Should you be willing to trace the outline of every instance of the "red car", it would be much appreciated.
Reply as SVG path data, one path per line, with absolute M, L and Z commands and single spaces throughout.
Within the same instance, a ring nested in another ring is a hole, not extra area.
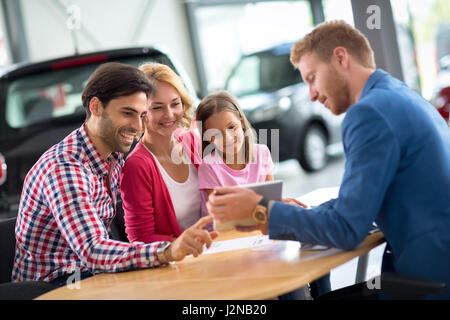
M 439 95 L 438 102 L 436 106 L 439 112 L 448 123 L 450 127 L 449 111 L 450 113 L 450 86 L 444 88 L 440 90 Z
M 432 102 L 439 112 L 447 122 L 450 126 L 449 111 L 450 113 L 450 54 L 440 60 L 440 64 L 442 68 L 438 75 L 436 82 L 436 87 Z
M 437 70 L 438 74 L 436 82 L 435 90 L 432 101 L 434 105 L 450 126 L 449 112 L 450 110 L 450 23 L 438 25 L 436 35 L 436 54 Z

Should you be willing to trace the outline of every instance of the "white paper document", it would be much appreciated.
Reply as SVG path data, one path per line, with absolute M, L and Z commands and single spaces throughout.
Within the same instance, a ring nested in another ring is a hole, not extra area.
M 331 199 L 336 198 L 338 197 L 339 191 L 339 187 L 332 187 L 328 188 L 323 188 L 317 189 L 311 192 L 296 198 L 299 201 L 311 207 L 314 207 L 319 205 Z
M 300 242 L 295 241 L 283 240 L 270 240 L 267 235 L 258 235 L 254 236 L 239 238 L 230 240 L 218 241 L 212 243 L 210 248 L 208 250 L 205 245 L 202 254 L 208 254 L 231 251 L 236 250 L 248 248 L 255 248 L 254 251 L 279 251 L 287 249 L 285 248 L 300 250 L 316 250 L 320 251 L 329 249 L 328 247 L 319 245 L 313 245 L 305 244 L 301 245 Z
M 324 250 L 328 250 L 329 248 L 329 247 L 322 245 L 316 245 L 306 244 L 302 244 L 302 250 L 308 251 L 306 250 L 316 251 L 320 250 L 320 251 Z
M 272 241 L 272 243 L 252 249 L 252 251 L 283 251 L 287 250 L 292 252 L 293 251 L 297 253 L 299 252 L 301 246 L 300 242 L 296 241 L 286 240 L 278 240 L 276 241 Z
M 204 246 L 203 254 L 208 254 L 235 250 L 256 247 L 263 245 L 268 244 L 274 243 L 274 241 L 269 239 L 267 235 L 257 235 L 253 236 L 229 240 L 219 241 L 213 242 L 210 248 L 208 249 Z

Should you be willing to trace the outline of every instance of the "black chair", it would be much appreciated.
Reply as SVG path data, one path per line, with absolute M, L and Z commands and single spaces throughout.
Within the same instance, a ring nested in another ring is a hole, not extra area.
M 15 255 L 15 230 L 16 217 L 12 218 L 9 218 L 3 221 L 0 221 L 0 283 L 11 282 L 11 277 L 14 257 Z
M 429 295 L 445 294 L 446 290 L 446 284 L 442 282 L 437 282 L 426 279 L 417 278 L 400 274 L 395 271 L 392 249 L 388 241 L 384 251 L 381 270 L 383 270 L 381 275 L 363 282 L 326 293 L 316 298 L 318 300 L 377 300 L 381 299 L 402 300 L 420 300 Z
M 15 254 L 15 231 L 16 217 L 0 221 L 0 300 L 31 300 L 57 287 L 47 282 L 39 281 L 11 282 L 11 278 L 14 258 Z
M 122 201 L 119 196 L 119 198 L 116 204 L 116 215 L 110 225 L 108 230 L 110 238 L 114 240 L 117 240 L 125 242 L 129 242 L 127 235 L 125 231 L 124 212 L 122 205 Z
M 367 281 L 332 291 L 318 297 L 317 300 L 377 300 L 381 299 L 402 300 L 420 300 L 429 295 L 445 294 L 446 287 L 446 283 L 437 282 L 424 279 L 415 278 L 395 273 L 382 273 L 378 279 L 373 278 Z

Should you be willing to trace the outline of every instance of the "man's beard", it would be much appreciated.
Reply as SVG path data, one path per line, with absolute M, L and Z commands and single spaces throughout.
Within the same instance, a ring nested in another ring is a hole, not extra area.
M 340 75 L 334 67 L 331 67 L 329 76 L 327 86 L 329 92 L 328 97 L 330 110 L 333 114 L 338 115 L 346 112 L 351 103 L 350 95 L 350 91 L 348 83 L 344 77 Z
M 113 152 L 120 152 L 125 153 L 129 151 L 131 146 L 121 144 L 118 140 L 119 129 L 116 127 L 106 111 L 107 110 L 103 110 L 100 123 L 100 137 L 103 141 L 110 149 Z

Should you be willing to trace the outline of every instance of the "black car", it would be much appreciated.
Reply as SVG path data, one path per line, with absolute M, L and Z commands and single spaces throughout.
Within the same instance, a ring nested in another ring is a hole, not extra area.
M 29 170 L 43 153 L 49 148 L 60 141 L 72 131 L 81 126 L 85 119 L 85 113 L 81 100 L 81 92 L 91 73 L 102 63 L 114 61 L 137 66 L 145 62 L 154 61 L 168 65 L 176 71 L 183 79 L 190 93 L 196 97 L 192 84 L 184 72 L 166 52 L 156 48 L 140 47 L 104 51 L 56 59 L 44 62 L 23 64 L 14 66 L 0 77 L 0 217 L 16 216 L 24 179 Z
M 292 43 L 284 43 L 265 50 L 242 56 L 227 78 L 225 89 L 236 95 L 249 121 L 258 134 L 261 129 L 267 129 L 268 138 L 259 136 L 259 140 L 269 146 L 275 161 L 282 161 L 290 159 L 297 159 L 304 170 L 310 172 L 321 170 L 327 165 L 328 155 L 342 154 L 341 129 L 340 130 L 343 115 L 337 117 L 318 102 L 310 102 L 308 86 L 304 83 L 299 72 L 292 66 L 289 59 Z

